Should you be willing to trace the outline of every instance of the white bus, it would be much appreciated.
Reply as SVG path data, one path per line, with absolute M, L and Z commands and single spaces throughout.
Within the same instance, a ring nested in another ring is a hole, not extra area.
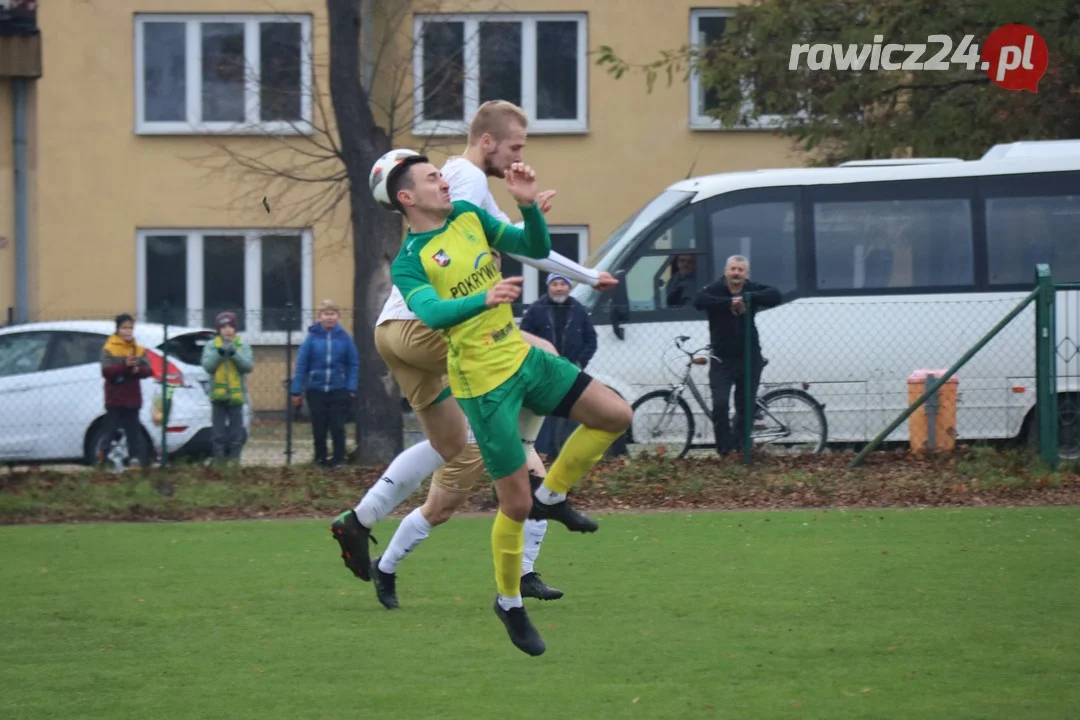
M 1036 263 L 1049 264 L 1055 282 L 1080 282 L 1080 141 L 1051 141 L 997 146 L 976 162 L 949 158 L 851 163 L 835 168 L 773 169 L 696 177 L 672 184 L 618 228 L 588 262 L 596 268 L 624 275 L 619 289 L 604 294 L 580 285 L 573 294 L 589 308 L 599 336 L 599 350 L 586 370 L 631 402 L 648 392 L 670 386 L 686 363 L 672 350 L 675 336 L 690 336 L 687 346 L 700 347 L 709 343 L 705 315 L 666 293 L 676 265 L 693 268 L 691 286 L 696 289 L 720 278 L 727 257 L 738 254 L 749 258 L 751 279 L 780 288 L 785 304 L 756 315 L 766 365 L 761 392 L 776 384 L 809 383 L 808 391 L 826 407 L 829 443 L 863 443 L 877 436 L 908 404 L 907 378 L 915 371 L 948 369 L 1034 287 Z M 957 435 L 960 440 L 1015 438 L 1028 432 L 1035 402 L 1034 309 L 1031 305 L 958 372 Z M 1080 363 L 1075 350 L 1080 335 L 1076 293 L 1058 294 L 1059 402 L 1062 417 L 1080 400 Z M 694 445 L 706 448 L 714 442 L 710 423 L 696 407 Z M 1068 427 L 1060 431 L 1063 456 L 1080 454 L 1080 443 Z M 709 400 L 707 370 L 699 368 L 693 377 Z M 886 440 L 906 441 L 909 426 L 905 422 Z

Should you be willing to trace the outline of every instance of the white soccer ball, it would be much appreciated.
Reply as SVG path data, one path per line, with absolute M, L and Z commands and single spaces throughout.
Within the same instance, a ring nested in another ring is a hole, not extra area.
M 392 202 L 388 192 L 388 181 L 392 170 L 408 157 L 422 155 L 418 152 L 408 149 L 395 149 L 386 153 L 375 162 L 369 174 L 369 185 L 372 195 L 379 204 L 386 209 L 395 212 L 399 212 Z

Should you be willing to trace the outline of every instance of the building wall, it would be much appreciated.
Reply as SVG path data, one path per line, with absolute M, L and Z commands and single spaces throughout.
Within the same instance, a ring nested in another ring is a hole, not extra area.
M 257 199 L 265 192 L 276 209 L 285 201 L 284 186 L 243 172 L 229 161 L 219 145 L 256 157 L 277 141 L 261 137 L 229 138 L 196 135 L 142 136 L 135 134 L 134 16 L 136 12 L 222 12 L 218 0 L 111 0 L 107 2 L 41 4 L 38 20 L 46 36 L 43 77 L 35 84 L 31 116 L 31 313 L 35 319 L 107 317 L 136 308 L 136 231 L 140 228 L 237 228 L 285 226 L 281 212 L 267 214 Z M 588 226 L 591 247 L 596 249 L 618 224 L 670 183 L 685 176 L 693 162 L 695 174 L 799 164 L 788 142 L 767 132 L 689 130 L 689 89 L 679 79 L 669 88 L 661 81 L 650 95 L 639 75 L 614 80 L 590 58 L 588 69 L 588 133 L 555 135 L 531 134 L 526 156 L 537 170 L 542 187 L 559 191 L 549 223 Z M 588 12 L 588 49 L 609 43 L 633 61 L 649 61 L 662 51 L 688 42 L 691 3 L 683 1 L 637 4 L 632 11 L 603 0 L 507 0 L 451 3 L 415 0 L 411 10 L 556 12 Z M 352 299 L 351 237 L 346 230 L 347 206 L 314 226 L 313 289 L 306 306 L 330 296 L 346 307 Z M 407 127 L 412 20 L 407 7 L 403 25 L 376 9 L 375 45 L 382 56 L 374 100 L 380 109 L 403 102 L 407 110 L 396 115 L 396 128 Z M 0 255 L 0 308 L 14 302 L 11 142 L 0 140 L 0 235 L 10 238 Z M 257 349 L 258 370 L 252 380 L 257 410 L 282 409 L 283 348 L 265 347 Z M 312 14 L 318 87 L 328 88 L 325 4 L 322 0 L 278 0 L 274 11 Z M 464 137 L 419 138 L 405 130 L 394 144 L 426 147 L 437 161 L 461 151 Z M 10 138 L 10 85 L 0 81 L 0 138 Z M 226 10 L 231 13 L 261 13 L 271 9 L 263 0 L 234 0 Z M 508 194 L 493 180 L 496 198 L 504 208 L 513 207 Z M 309 188 L 293 186 L 290 200 Z
M 17 294 L 16 279 L 16 253 L 14 188 L 15 184 L 14 161 L 14 114 L 11 78 L 0 78 L 0 325 L 7 323 L 9 314 L 14 315 Z M 36 207 L 38 194 L 37 175 L 38 136 L 37 131 L 37 83 L 28 80 L 26 97 L 27 213 L 28 274 L 29 278 L 28 296 L 32 319 L 38 295 L 34 280 L 38 257 L 37 246 L 38 229 Z
M 267 214 L 258 201 L 267 179 L 243 175 L 215 143 L 224 141 L 236 151 L 257 156 L 276 141 L 262 137 L 226 138 L 194 135 L 144 136 L 135 135 L 134 16 L 136 12 L 222 12 L 221 3 L 214 0 L 112 0 L 108 2 L 42 3 L 37 16 L 46 38 L 43 76 L 38 82 L 36 133 L 40 140 L 37 209 L 38 249 L 35 277 L 39 298 L 34 315 L 41 319 L 100 316 L 107 317 L 136 305 L 136 230 L 141 227 L 228 228 L 282 226 L 280 213 Z M 350 296 L 351 274 L 339 258 L 348 248 L 329 246 L 337 216 L 316 226 L 314 282 L 319 295 Z M 325 4 L 319 0 L 281 0 L 270 5 L 260 0 L 234 0 L 226 10 L 231 13 L 285 12 L 314 14 L 313 33 L 317 57 L 326 58 Z M 325 87 L 325 62 L 318 63 L 317 81 Z M 0 163 L 9 150 L 0 142 Z
M 13 117 L 11 99 L 11 78 L 0 78 L 0 315 L 0 326 L 7 322 L 8 308 L 14 306 L 16 297 L 15 282 L 14 201 L 14 171 L 12 139 L 13 135 Z
M 530 133 L 525 158 L 536 170 L 541 188 L 558 190 L 548 221 L 552 224 L 588 226 L 590 245 L 595 250 L 626 218 L 670 184 L 685 177 L 693 164 L 693 175 L 803 164 L 788 140 L 766 131 L 689 130 L 690 89 L 677 75 L 670 88 L 662 77 L 649 94 L 643 76 L 630 73 L 617 80 L 588 58 L 588 130 L 587 134 L 545 135 Z M 608 44 L 629 61 L 643 63 L 656 59 L 662 50 L 678 49 L 690 40 L 690 10 L 702 4 L 686 0 L 619 5 L 608 0 L 459 0 L 437 3 L 439 12 L 587 12 L 589 52 Z M 430 154 L 441 159 L 461 151 L 463 138 L 436 138 Z M 492 180 L 495 198 L 504 209 L 514 207 L 500 180 Z M 419 12 L 431 12 L 433 3 L 417 0 L 413 8 Z M 414 136 L 410 140 L 417 146 L 432 139 Z

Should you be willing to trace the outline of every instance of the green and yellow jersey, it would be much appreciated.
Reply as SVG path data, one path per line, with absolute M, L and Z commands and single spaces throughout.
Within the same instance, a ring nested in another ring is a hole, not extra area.
M 452 393 L 458 398 L 471 398 L 486 394 L 508 380 L 521 366 L 529 350 L 515 322 L 510 304 L 501 304 L 489 309 L 485 306 L 486 292 L 503 278 L 492 260 L 491 248 L 540 260 L 550 253 L 551 241 L 543 215 L 535 205 L 521 208 L 525 228 L 521 229 L 500 221 L 481 208 L 465 201 L 456 201 L 446 224 L 440 229 L 424 233 L 409 232 L 391 268 L 391 278 L 401 292 L 410 310 L 430 328 L 443 331 L 448 344 L 448 372 Z

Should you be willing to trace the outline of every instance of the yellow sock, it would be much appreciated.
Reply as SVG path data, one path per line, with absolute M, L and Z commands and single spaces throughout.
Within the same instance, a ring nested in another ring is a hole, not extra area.
M 543 486 L 553 493 L 566 494 L 603 456 L 606 451 L 623 433 L 616 433 L 592 429 L 579 425 L 563 445 L 562 449 L 543 482 Z
M 524 543 L 524 522 L 514 521 L 499 510 L 494 521 L 492 532 L 492 543 L 496 580 L 499 594 L 508 598 L 520 596 L 520 582 Z

